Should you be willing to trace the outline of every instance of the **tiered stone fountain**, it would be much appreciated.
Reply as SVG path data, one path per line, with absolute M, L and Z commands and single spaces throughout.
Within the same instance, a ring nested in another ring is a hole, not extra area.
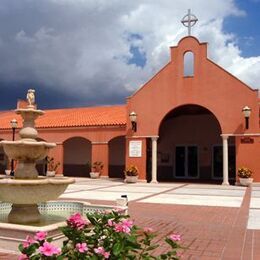
M 36 161 L 44 159 L 47 155 L 50 149 L 55 147 L 56 143 L 39 142 L 36 140 L 38 133 L 35 127 L 35 121 L 39 116 L 44 114 L 44 111 L 35 109 L 34 100 L 34 90 L 28 90 L 27 98 L 28 104 L 27 108 L 23 109 L 16 109 L 16 114 L 21 115 L 23 119 L 23 127 L 19 133 L 21 139 L 17 141 L 1 141 L 4 151 L 10 159 L 17 160 L 18 164 L 13 178 L 8 178 L 0 179 L 0 201 L 12 203 L 12 208 L 8 216 L 8 222 L 19 224 L 27 224 L 39 222 L 41 217 L 37 204 L 51 200 L 55 200 L 64 192 L 68 185 L 75 182 L 74 178 L 58 177 L 54 178 L 40 177 L 35 167 L 36 165 Z

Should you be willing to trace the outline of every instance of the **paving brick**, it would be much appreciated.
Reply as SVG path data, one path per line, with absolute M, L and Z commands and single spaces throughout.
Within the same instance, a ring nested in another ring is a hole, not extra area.
M 168 204 L 142 203 L 137 200 L 129 202 L 129 213 L 132 219 L 134 219 L 136 224 L 142 227 L 151 227 L 159 232 L 156 241 L 162 245 L 157 250 L 157 254 L 167 251 L 167 246 L 163 245 L 163 238 L 172 233 L 177 233 L 181 235 L 182 239 L 181 243 L 187 250 L 181 250 L 182 254 L 182 259 L 197 260 L 256 260 L 260 259 L 260 230 L 247 230 L 246 227 L 248 217 L 251 189 L 247 188 L 241 207 L 227 207 L 193 206 Z M 114 204 L 115 202 L 99 200 L 87 200 L 93 203 L 106 204 Z M 12 255 L 8 255 L 5 253 L 0 254 L 0 259 L 17 259 Z

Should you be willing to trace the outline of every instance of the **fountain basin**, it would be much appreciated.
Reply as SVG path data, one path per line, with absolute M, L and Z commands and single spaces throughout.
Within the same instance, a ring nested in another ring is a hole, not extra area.
M 120 207 L 113 205 L 101 205 L 91 204 L 87 202 L 70 200 L 59 200 L 57 201 L 52 201 L 41 203 L 38 206 L 41 214 L 41 218 L 39 222 L 28 225 L 14 224 L 8 223 L 8 215 L 12 207 L 11 203 L 0 203 L 0 248 L 14 251 L 18 252 L 18 246 L 21 242 L 25 240 L 26 236 L 29 235 L 33 237 L 37 231 L 41 231 L 48 232 L 48 237 L 52 238 L 58 246 L 61 246 L 64 239 L 64 235 L 60 232 L 60 227 L 66 226 L 66 219 L 71 215 L 77 212 L 84 216 L 89 212 L 93 212 L 98 210 L 100 212 L 105 212 L 111 210 L 120 210 L 122 214 L 127 214 L 127 207 Z
M 66 189 L 68 185 L 75 182 L 74 178 L 63 177 L 47 178 L 39 178 L 37 179 L 12 179 L 10 178 L 0 179 L 0 201 L 3 201 L 16 204 L 37 204 L 45 201 L 54 200 L 62 194 Z
M 18 141 L 1 141 L 4 151 L 10 159 L 25 161 L 33 161 L 40 160 L 44 159 L 47 155 L 50 149 L 56 146 L 56 144 L 54 143 L 40 142 L 24 140 L 20 140 Z

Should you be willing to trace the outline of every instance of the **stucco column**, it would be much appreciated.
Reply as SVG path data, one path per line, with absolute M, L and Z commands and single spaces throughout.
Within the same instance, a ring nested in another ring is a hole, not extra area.
M 228 168 L 228 136 L 222 136 L 223 142 L 223 180 L 222 185 L 229 185 Z
M 157 178 L 157 141 L 158 137 L 154 137 L 150 138 L 152 139 L 152 178 L 151 183 L 158 183 Z
M 95 161 L 101 161 L 104 165 L 101 176 L 106 177 L 108 177 L 109 161 L 109 151 L 108 142 L 92 142 L 92 163 L 91 161 L 92 165 Z

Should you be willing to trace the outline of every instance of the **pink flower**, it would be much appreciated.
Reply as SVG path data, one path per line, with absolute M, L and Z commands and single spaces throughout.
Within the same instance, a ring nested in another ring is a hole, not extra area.
M 148 227 L 144 227 L 144 229 L 143 229 L 145 233 L 150 233 L 154 232 L 153 228 Z
M 129 233 L 130 233 L 131 229 L 131 228 L 133 225 L 133 221 L 127 219 L 123 220 L 124 221 L 118 223 L 114 223 L 114 229 L 116 232 Z
M 95 248 L 94 251 L 95 253 L 103 255 L 104 250 L 105 251 L 103 247 L 97 247 L 99 248 Z
M 108 226 L 112 227 L 114 224 L 112 220 L 110 218 L 108 221 Z
M 103 256 L 104 256 L 105 259 L 108 259 L 110 255 L 110 252 L 104 252 Z
M 94 251 L 95 253 L 100 255 L 104 256 L 105 259 L 108 259 L 110 255 L 110 252 L 106 252 L 104 248 L 102 247 L 97 247 L 99 248 L 95 248 Z
M 169 240 L 170 239 L 173 241 L 180 241 L 181 240 L 181 236 L 177 234 L 173 234 L 169 236 Z
M 46 256 L 51 256 L 56 255 L 61 253 L 61 249 L 55 246 L 48 242 L 44 242 L 43 246 L 40 246 L 39 249 L 40 253 Z
M 31 237 L 27 235 L 26 237 L 26 241 L 24 243 L 23 241 L 23 246 L 24 248 L 28 248 L 31 244 L 35 243 L 35 240 L 31 238 Z
M 67 220 L 68 225 L 79 230 L 83 229 L 86 225 L 90 224 L 90 222 L 82 218 L 83 217 L 79 214 L 81 213 L 75 213 L 74 215 L 70 216 Z
M 124 225 L 130 228 L 133 226 L 133 221 L 128 219 L 125 219 L 122 221 L 123 225 Z
M 37 232 L 34 238 L 39 241 L 42 241 L 46 239 L 47 235 L 47 233 L 42 231 L 38 231 L 40 232 Z
M 21 254 L 18 258 L 18 260 L 29 260 L 28 256 L 25 254 Z
M 88 249 L 88 248 L 86 243 L 77 243 L 76 245 L 76 249 L 81 253 L 83 253 L 89 250 Z

